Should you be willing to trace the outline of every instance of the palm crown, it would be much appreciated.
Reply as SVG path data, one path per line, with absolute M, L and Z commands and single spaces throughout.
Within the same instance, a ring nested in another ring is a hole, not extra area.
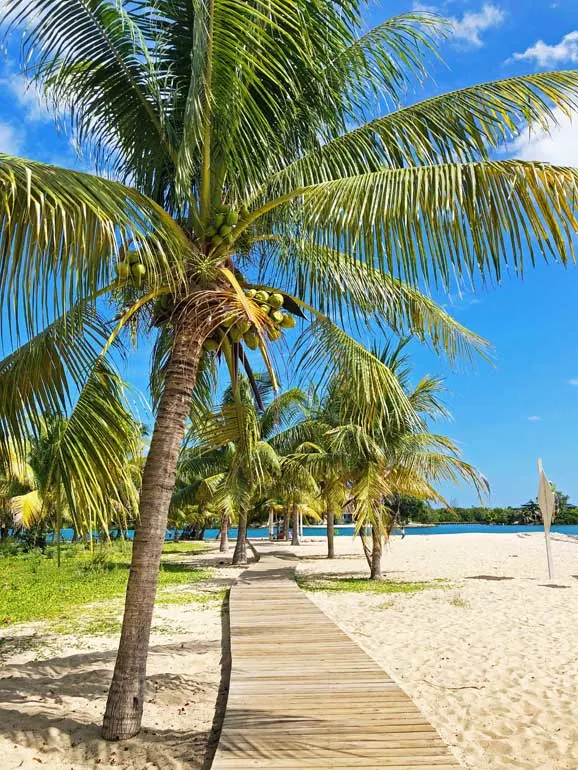
M 572 256 L 578 171 L 537 164 L 490 160 L 490 153 L 523 125 L 545 127 L 555 105 L 568 114 L 574 106 L 578 85 L 577 72 L 545 73 L 479 86 L 397 109 L 409 78 L 424 75 L 423 54 L 432 49 L 441 21 L 428 14 L 399 16 L 362 35 L 361 5 L 355 0 L 338 3 L 306 0 L 130 0 L 7 0 L 8 23 L 25 26 L 26 62 L 58 112 L 68 116 L 71 132 L 106 175 L 100 177 L 0 155 L 1 209 L 0 300 L 13 310 L 7 334 L 17 347 L 23 334 L 28 340 L 0 365 L 0 445 L 8 452 L 7 425 L 17 445 L 22 444 L 31 419 L 41 411 L 70 408 L 69 378 L 81 389 L 124 327 L 138 328 L 152 320 L 160 326 L 157 421 L 143 478 L 140 513 L 119 655 L 105 731 L 109 737 L 127 736 L 137 730 L 142 709 L 146 648 L 160 551 L 179 451 L 205 338 L 216 334 L 234 377 L 246 343 L 229 340 L 226 323 L 249 325 L 250 339 L 267 359 L 267 344 L 280 333 L 268 309 L 248 294 L 253 284 L 234 270 L 253 269 L 255 289 L 282 288 L 285 309 L 314 319 L 306 333 L 304 362 L 329 378 L 339 363 L 352 387 L 365 394 L 368 421 L 377 401 L 404 420 L 413 410 L 390 370 L 334 322 L 383 323 L 410 330 L 453 355 L 484 345 L 417 290 L 418 283 L 448 285 L 452 275 L 498 278 L 507 263 L 520 270 L 539 253 L 566 260 Z M 121 308 L 113 330 L 92 313 L 97 299 L 109 295 Z M 395 108 L 375 117 L 375 104 L 385 101 Z

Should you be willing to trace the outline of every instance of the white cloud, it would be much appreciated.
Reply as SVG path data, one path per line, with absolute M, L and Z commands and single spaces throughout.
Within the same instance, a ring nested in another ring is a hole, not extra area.
M 5 78 L 0 79 L 0 86 L 10 93 L 14 98 L 19 107 L 25 112 L 25 116 L 28 121 L 37 122 L 51 121 L 51 116 L 47 107 L 46 102 L 41 92 L 35 83 L 31 81 L 23 75 L 15 73 L 10 73 Z
M 466 11 L 461 18 L 453 16 L 447 18 L 452 23 L 451 34 L 455 41 L 469 46 L 478 47 L 483 47 L 482 33 L 489 29 L 500 26 L 505 19 L 506 14 L 500 7 L 492 3 L 485 3 L 479 11 Z M 418 11 L 441 12 L 437 8 L 417 2 L 414 5 L 414 10 Z
M 17 155 L 19 152 L 23 142 L 23 134 L 16 131 L 12 125 L 6 123 L 0 122 L 0 152 L 9 155 Z
M 505 18 L 505 12 L 497 6 L 492 4 L 485 4 L 479 12 L 466 12 L 461 20 L 453 19 L 453 34 L 455 38 L 476 47 L 481 47 L 483 44 L 480 34 L 486 30 L 500 26 L 503 22 Z
M 536 422 L 541 421 L 542 418 L 539 416 L 533 415 L 528 417 L 528 421 L 532 422 Z
M 540 39 L 534 44 L 521 53 L 514 53 L 511 60 L 524 60 L 532 62 L 541 67 L 549 67 L 558 65 L 562 63 L 574 63 L 578 62 L 578 30 L 569 33 L 562 38 L 557 44 L 549 45 Z
M 559 108 L 553 110 L 555 119 L 552 123 L 549 131 L 538 130 L 531 133 L 527 131 L 515 139 L 509 146 L 512 156 L 524 160 L 540 161 L 557 165 L 578 167 L 578 113 L 574 116 L 573 120 L 567 117 Z
M 569 380 L 569 384 L 573 386 L 578 386 L 578 378 L 572 378 Z

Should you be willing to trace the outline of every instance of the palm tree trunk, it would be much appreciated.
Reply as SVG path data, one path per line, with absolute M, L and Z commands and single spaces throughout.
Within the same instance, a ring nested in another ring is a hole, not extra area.
M 141 725 L 144 697 L 147 656 L 160 562 L 166 529 L 170 503 L 175 481 L 177 462 L 190 407 L 191 395 L 195 382 L 205 334 L 193 323 L 184 318 L 176 335 L 166 373 L 165 385 L 143 474 L 139 510 L 139 522 L 134 535 L 132 559 L 127 589 L 122 630 L 114 673 L 108 697 L 102 732 L 104 738 L 110 740 L 126 739 L 138 733 Z
M 335 519 L 334 514 L 332 510 L 327 510 L 327 538 L 328 554 L 327 558 L 331 559 L 335 558 L 334 541 L 334 529 Z
M 372 552 L 368 545 L 365 530 L 365 524 L 361 528 L 359 533 L 362 544 L 363 549 L 366 560 L 371 571 L 372 561 Z
M 284 537 L 285 541 L 289 541 L 290 537 L 289 535 L 290 529 L 290 516 L 287 510 L 284 513 Z
M 247 512 L 242 510 L 239 514 L 239 519 L 237 531 L 237 539 L 232 561 L 233 565 L 247 564 Z
M 229 519 L 228 515 L 223 515 L 221 523 L 221 529 L 219 551 L 225 553 L 228 551 L 229 545 L 228 537 Z
M 371 572 L 370 576 L 372 580 L 381 580 L 382 578 L 381 564 L 383 545 L 383 541 L 380 531 L 379 533 L 375 527 L 372 527 L 372 541 L 371 564 L 370 568 Z
M 297 508 L 297 506 L 294 502 L 293 507 L 293 511 L 292 518 L 293 522 L 292 539 L 292 545 L 296 545 L 296 546 L 300 545 L 299 534 L 299 518 Z

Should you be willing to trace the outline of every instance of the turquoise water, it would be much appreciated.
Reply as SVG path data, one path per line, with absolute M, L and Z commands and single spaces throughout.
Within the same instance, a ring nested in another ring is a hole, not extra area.
M 406 529 L 407 536 L 434 535 L 473 533 L 499 534 L 504 533 L 543 532 L 543 527 L 539 525 L 487 525 L 475 524 L 444 524 L 428 526 L 410 527 Z M 304 527 L 303 537 L 325 537 L 327 533 L 325 526 L 315 526 L 313 527 Z M 578 537 L 578 525 L 554 525 L 551 531 Z M 268 528 L 262 528 L 249 528 L 248 533 L 249 539 L 268 539 Z M 353 525 L 336 525 L 335 536 L 353 537 L 354 531 Z M 204 541 L 216 540 L 219 533 L 219 529 L 207 529 L 204 534 Z M 68 541 L 72 539 L 73 530 L 69 529 L 62 529 L 62 539 Z M 166 540 L 174 540 L 174 530 L 167 530 Z M 237 532 L 236 528 L 231 528 L 228 535 L 235 540 Z M 133 536 L 133 529 L 126 533 L 130 540 Z M 400 535 L 399 530 L 394 530 L 394 534 Z
M 475 533 L 494 533 L 492 534 L 530 532 L 534 531 L 543 532 L 543 527 L 539 525 L 494 525 L 472 524 L 441 524 L 429 526 L 409 527 L 405 530 L 407 536 L 433 535 Z M 304 527 L 303 537 L 324 537 L 327 533 L 326 527 L 321 526 Z M 578 536 L 578 525 L 553 525 L 551 531 L 571 535 Z M 354 529 L 353 525 L 336 525 L 335 535 L 353 537 Z M 253 539 L 268 538 L 268 530 L 265 528 L 248 529 L 249 538 Z M 215 539 L 218 535 L 218 529 L 209 529 L 205 531 L 204 540 Z M 236 530 L 230 529 L 230 538 L 236 538 Z M 399 535 L 400 530 L 394 530 L 394 534 Z

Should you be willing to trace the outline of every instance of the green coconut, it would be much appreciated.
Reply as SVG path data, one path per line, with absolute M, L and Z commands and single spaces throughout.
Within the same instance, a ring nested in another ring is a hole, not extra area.
M 141 280 L 146 274 L 146 268 L 144 264 L 140 263 L 135 263 L 131 265 L 131 273 L 134 279 Z
M 249 321 L 245 320 L 240 320 L 237 325 L 239 329 L 241 329 L 243 334 L 244 334 L 249 331 L 251 327 L 251 323 Z
M 229 335 L 232 342 L 236 343 L 240 342 L 243 338 L 245 331 L 242 329 L 240 324 L 237 324 L 231 328 Z
M 250 210 L 245 204 L 240 207 L 239 214 L 242 219 L 247 219 L 250 215 Z
M 274 310 L 271 314 L 271 317 L 274 322 L 281 325 L 284 320 L 285 316 L 285 314 L 278 310 Z
M 254 332 L 248 330 L 243 337 L 244 341 L 248 347 L 252 350 L 256 350 L 259 345 L 259 339 L 258 335 Z
M 125 262 L 119 262 L 116 267 L 117 276 L 121 280 L 125 280 L 129 278 L 130 274 L 130 265 Z
M 277 327 L 269 329 L 269 336 L 270 340 L 274 341 L 278 340 L 281 336 L 283 332 L 278 328 Z
M 262 303 L 267 302 L 269 298 L 269 294 L 266 291 L 262 290 L 258 290 L 254 296 L 254 298 L 257 302 Z
M 224 237 L 230 234 L 232 229 L 230 225 L 224 224 L 219 228 L 219 234 Z
M 245 292 L 246 297 L 250 298 L 251 299 L 255 298 L 257 291 L 254 289 L 250 289 Z
M 278 309 L 282 307 L 284 302 L 284 296 L 279 293 L 272 293 L 269 297 L 269 303 L 273 308 Z
M 224 320 L 222 325 L 226 328 L 230 328 L 235 324 L 236 320 L 236 315 L 232 314 L 229 316 Z
M 214 227 L 218 229 L 225 223 L 225 213 L 217 213 L 214 219 Z
M 214 247 L 218 246 L 222 244 L 224 240 L 222 236 L 218 235 L 217 235 L 212 239 L 212 243 Z
M 227 246 L 228 244 L 229 246 L 233 244 L 235 239 L 233 233 L 228 233 L 230 234 L 226 235 L 224 240 Z
M 217 228 L 213 225 L 212 225 L 206 230 L 205 234 L 207 238 L 213 238 L 217 233 Z
M 239 216 L 237 212 L 233 210 L 231 210 L 226 214 L 226 218 L 225 220 L 227 225 L 231 226 L 235 226 L 238 222 L 239 218 Z
M 215 351 L 219 348 L 219 343 L 215 340 L 210 338 L 207 338 L 203 344 L 203 348 L 207 351 Z
M 127 258 L 128 263 L 131 265 L 135 264 L 140 262 L 140 256 L 138 252 L 134 251 L 128 253 Z
M 294 316 L 287 314 L 283 314 L 283 318 L 280 324 L 281 327 L 287 329 L 293 328 L 297 325 Z

